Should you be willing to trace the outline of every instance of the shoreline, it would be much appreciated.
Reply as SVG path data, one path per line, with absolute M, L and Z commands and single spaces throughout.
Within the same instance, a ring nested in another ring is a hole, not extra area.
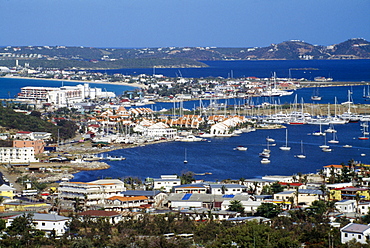
M 145 85 L 140 84 L 136 83 L 115 82 L 108 82 L 94 81 L 76 80 L 55 79 L 41 78 L 28 77 L 14 76 L 4 76 L 0 78 L 15 79 L 23 79 L 38 80 L 49 81 L 66 82 L 83 83 L 102 84 L 112 85 L 129 86 L 135 88 L 145 88 Z

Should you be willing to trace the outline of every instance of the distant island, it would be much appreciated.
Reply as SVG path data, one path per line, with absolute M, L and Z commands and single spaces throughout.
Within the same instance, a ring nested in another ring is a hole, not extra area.
M 63 46 L 9 46 L 0 48 L 0 66 L 11 67 L 15 67 L 18 63 L 24 65 L 26 64 L 32 67 L 36 67 L 66 69 L 108 69 L 131 68 L 172 68 L 207 67 L 205 61 L 230 60 L 322 60 L 345 59 L 370 59 L 370 43 L 364 39 L 360 38 L 354 38 L 341 43 L 328 46 L 314 45 L 302 41 L 296 40 L 287 41 L 265 47 L 233 48 L 205 47 L 174 47 L 152 48 L 138 48 L 134 49 L 116 48 L 71 47 Z

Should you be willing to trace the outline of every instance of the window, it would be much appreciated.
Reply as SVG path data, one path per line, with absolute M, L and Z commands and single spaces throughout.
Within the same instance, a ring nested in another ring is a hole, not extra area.
M 45 226 L 45 223 L 43 222 L 40 224 L 43 226 Z
M 358 235 L 358 239 L 361 239 L 362 237 L 362 235 Z
M 348 237 L 348 234 L 346 232 L 344 236 L 347 237 Z

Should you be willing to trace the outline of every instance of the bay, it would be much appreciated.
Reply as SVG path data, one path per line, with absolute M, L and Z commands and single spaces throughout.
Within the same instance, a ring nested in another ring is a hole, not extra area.
M 250 178 L 260 177 L 266 175 L 290 175 L 298 173 L 315 173 L 325 165 L 347 163 L 350 159 L 370 165 L 370 140 L 357 140 L 361 134 L 360 123 L 351 123 L 344 125 L 336 125 L 338 139 L 340 143 L 335 145 L 331 144 L 332 152 L 323 152 L 318 146 L 325 143 L 324 137 L 310 135 L 320 127 L 311 125 L 289 126 L 288 145 L 292 147 L 290 151 L 280 151 L 279 146 L 285 145 L 285 129 L 263 130 L 248 133 L 244 133 L 237 137 L 223 138 L 211 138 L 206 142 L 172 142 L 156 144 L 146 146 L 112 151 L 103 155 L 123 156 L 127 159 L 123 161 L 108 161 L 110 168 L 106 170 L 94 171 L 83 171 L 76 174 L 73 181 L 81 181 L 85 182 L 106 177 L 120 178 L 130 176 L 138 177 L 142 179 L 149 177 L 159 177 L 164 174 L 180 174 L 186 171 L 192 171 L 196 173 L 212 173 L 211 175 L 197 176 L 198 179 L 211 180 Z M 261 164 L 259 154 L 267 145 L 266 140 L 267 136 L 274 138 L 277 146 L 270 147 L 271 153 L 271 164 Z M 299 159 L 294 156 L 301 153 L 301 140 L 302 140 L 304 153 L 307 157 L 306 159 Z M 236 151 L 232 149 L 239 145 L 248 146 L 248 151 Z M 184 165 L 185 148 L 187 152 L 188 163 Z M 343 144 L 351 144 L 353 148 L 343 148 Z M 327 134 L 327 140 L 332 139 L 332 134 Z

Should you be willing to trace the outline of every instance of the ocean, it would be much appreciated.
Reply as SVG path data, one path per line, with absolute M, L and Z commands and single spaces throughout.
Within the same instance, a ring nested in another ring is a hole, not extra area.
M 249 133 L 244 133 L 237 137 L 225 138 L 211 138 L 206 142 L 172 142 L 156 144 L 140 147 L 112 151 L 106 154 L 114 156 L 123 156 L 128 159 L 121 161 L 109 161 L 111 168 L 97 171 L 83 171 L 76 174 L 73 181 L 88 181 L 106 177 L 120 178 L 130 176 L 138 177 L 142 179 L 149 177 L 159 177 L 164 174 L 180 174 L 185 171 L 192 171 L 199 174 L 207 172 L 213 173 L 209 175 L 197 176 L 198 179 L 213 180 L 248 178 L 260 177 L 266 175 L 291 175 L 299 172 L 304 173 L 315 173 L 325 165 L 345 163 L 352 159 L 370 165 L 370 140 L 357 140 L 361 134 L 360 123 L 351 123 L 344 125 L 336 125 L 339 144 L 331 145 L 333 152 L 322 152 L 319 146 L 325 142 L 323 137 L 317 137 L 310 134 L 318 130 L 318 126 L 307 125 L 297 126 L 288 126 L 290 151 L 282 151 L 277 148 L 285 143 L 285 129 L 269 130 L 259 130 Z M 172 77 L 178 76 L 189 77 L 235 77 L 245 76 L 270 77 L 274 71 L 278 77 L 289 77 L 289 69 L 296 68 L 306 68 L 306 70 L 291 70 L 291 76 L 297 78 L 305 78 L 310 80 L 317 76 L 333 77 L 335 81 L 341 81 L 370 82 L 370 60 L 339 60 L 337 61 L 219 61 L 205 62 L 211 67 L 203 68 L 196 68 L 168 69 L 156 68 L 154 73 Z M 362 96 L 365 86 L 343 86 L 339 87 L 320 87 L 319 90 L 322 100 L 317 102 L 334 104 L 336 97 L 339 104 L 348 100 L 348 90 L 350 90 L 354 103 L 368 104 Z M 0 98 L 11 98 L 19 92 L 21 87 L 28 86 L 61 86 L 62 82 L 53 81 L 13 79 L 0 78 Z M 298 101 L 311 102 L 310 98 L 313 93 L 313 88 L 304 88 L 295 91 L 293 95 L 279 98 L 254 98 L 250 100 L 256 105 L 265 102 L 278 103 L 292 103 L 297 94 Z M 266 147 L 266 136 L 274 137 L 277 145 L 271 148 L 271 164 L 261 164 L 258 154 Z M 119 70 L 105 70 L 106 73 L 141 74 L 153 74 L 153 69 L 123 69 Z M 132 90 L 132 87 L 116 85 L 91 84 L 91 87 L 98 87 L 121 94 L 125 90 Z M 174 103 L 159 103 L 146 106 L 158 110 L 164 108 L 168 109 L 173 107 Z M 199 101 L 184 102 L 184 107 L 192 110 L 199 105 Z M 247 99 L 218 100 L 230 104 L 243 104 Z M 294 156 L 300 153 L 302 140 L 306 159 L 299 159 Z M 232 148 L 241 145 L 248 147 L 248 151 L 236 151 Z M 187 152 L 188 163 L 184 165 L 185 148 Z M 350 144 L 353 148 L 343 148 L 343 144 Z M 79 83 L 64 82 L 64 85 L 75 85 Z M 206 106 L 210 101 L 202 101 Z M 307 68 L 316 68 L 308 71 Z M 327 140 L 331 139 L 330 133 Z

